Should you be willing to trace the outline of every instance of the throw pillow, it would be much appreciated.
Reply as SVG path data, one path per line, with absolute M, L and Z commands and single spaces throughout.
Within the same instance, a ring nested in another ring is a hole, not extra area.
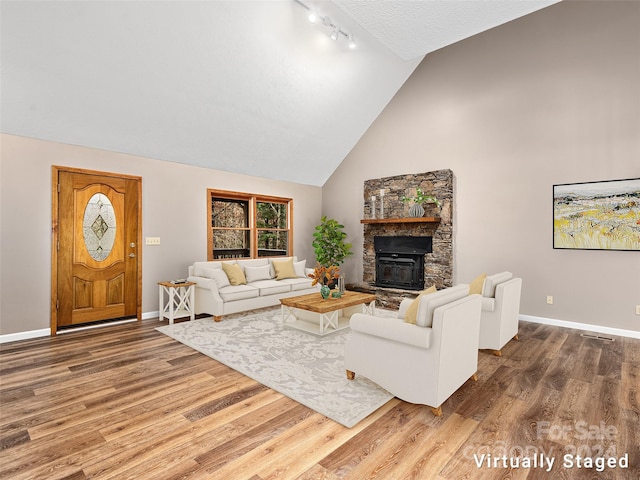
M 213 279 L 217 285 L 218 289 L 220 289 L 230 285 L 229 279 L 225 272 L 220 268 L 215 269 L 209 269 L 209 274 L 210 274 L 209 278 Z
M 237 264 L 231 264 L 226 262 L 222 262 L 222 267 L 228 278 L 231 285 L 241 285 L 247 283 L 246 278 L 243 271 L 241 266 Z
M 283 261 L 271 261 L 274 268 L 276 280 L 280 280 L 288 278 L 296 278 L 296 275 L 293 264 L 293 258 Z
M 469 286 L 469 295 L 476 294 L 482 294 L 483 287 L 486 276 L 486 275 L 484 272 L 473 280 Z
M 436 292 L 436 287 L 433 285 L 427 289 L 420 292 L 418 296 L 410 305 L 405 313 L 404 318 L 404 322 L 412 324 L 416 324 L 417 313 L 420 300 L 424 296 Z
M 297 277 L 306 277 L 305 272 L 306 264 L 306 260 L 301 260 L 303 261 L 295 262 L 293 264 L 294 269 L 296 276 Z
M 199 267 L 201 268 L 194 269 L 194 276 L 202 277 L 204 278 L 213 279 L 216 271 L 218 271 L 222 272 L 222 270 L 221 269 L 213 268 L 207 268 Z
M 267 265 L 255 267 L 245 266 L 244 271 L 245 276 L 248 283 L 261 280 L 267 280 L 271 278 L 270 269 L 270 265 L 266 264 Z

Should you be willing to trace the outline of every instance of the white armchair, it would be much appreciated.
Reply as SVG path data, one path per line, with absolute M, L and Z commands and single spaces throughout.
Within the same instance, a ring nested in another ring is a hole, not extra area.
M 479 349 L 491 349 L 497 357 L 502 355 L 501 350 L 512 338 L 518 339 L 518 330 L 519 314 L 522 279 L 513 277 L 512 272 L 503 272 L 485 277 L 482 292 L 482 306 L 480 326 Z
M 420 298 L 416 320 L 416 324 L 406 323 L 403 316 L 412 300 L 403 300 L 397 318 L 385 318 L 362 314 L 354 314 L 350 319 L 351 335 L 345 346 L 345 366 L 348 378 L 353 379 L 356 373 L 370 379 L 399 398 L 408 402 L 428 405 L 436 416 L 442 415 L 441 404 L 470 378 L 476 379 L 481 302 L 481 295 L 468 295 L 468 286 L 445 289 Z

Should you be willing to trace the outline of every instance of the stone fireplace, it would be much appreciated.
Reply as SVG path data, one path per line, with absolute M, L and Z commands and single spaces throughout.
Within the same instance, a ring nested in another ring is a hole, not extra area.
M 438 290 L 453 285 L 453 171 L 446 169 L 436 171 L 367 180 L 364 184 L 364 214 L 361 222 L 364 226 L 363 281 L 348 286 L 352 289 L 376 294 L 379 305 L 395 309 L 402 299 L 415 297 L 417 291 L 435 285 Z M 425 205 L 425 216 L 417 218 L 410 217 L 408 212 L 410 204 L 401 201 L 403 196 L 413 196 L 417 187 L 440 200 L 441 206 Z M 376 255 L 377 245 L 389 243 L 389 237 L 399 237 L 403 239 L 398 251 L 383 255 Z M 411 243 L 429 237 L 429 248 L 425 248 L 420 253 L 407 251 L 414 248 Z M 416 277 L 415 268 L 423 269 Z M 380 194 L 383 190 L 384 197 L 381 202 Z M 384 209 L 381 214 L 381 203 Z

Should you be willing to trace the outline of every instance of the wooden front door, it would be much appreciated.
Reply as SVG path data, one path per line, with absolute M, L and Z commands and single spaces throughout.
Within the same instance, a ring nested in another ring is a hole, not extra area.
M 55 263 L 53 267 L 52 334 L 60 327 L 125 317 L 141 317 L 141 262 L 139 245 L 141 238 L 140 200 L 141 178 L 105 173 L 54 167 L 54 243 L 53 247 Z

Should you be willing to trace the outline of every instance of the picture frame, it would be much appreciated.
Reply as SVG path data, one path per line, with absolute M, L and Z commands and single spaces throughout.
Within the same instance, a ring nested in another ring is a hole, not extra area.
M 553 249 L 559 249 L 640 251 L 640 177 L 631 179 L 611 180 L 553 185 Z

